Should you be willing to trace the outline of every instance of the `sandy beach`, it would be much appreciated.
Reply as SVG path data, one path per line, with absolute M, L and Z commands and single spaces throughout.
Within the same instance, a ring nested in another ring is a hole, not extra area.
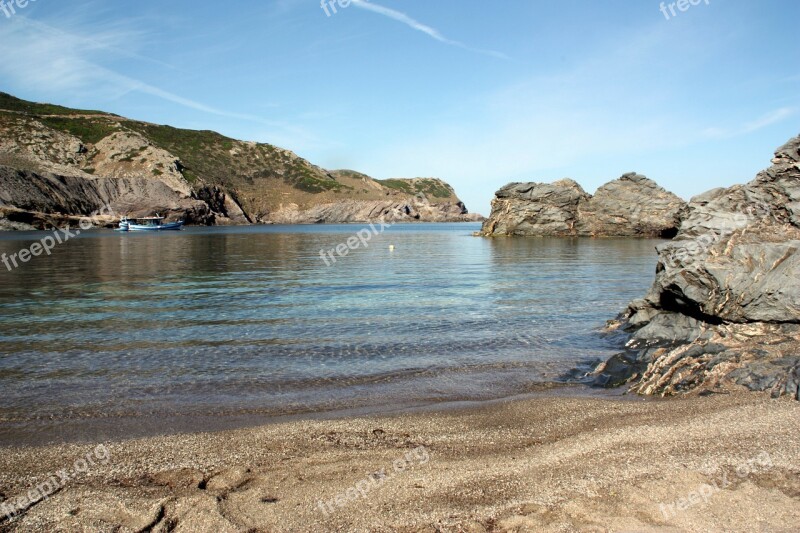
M 116 442 L 5 449 L 0 453 L 1 489 L 6 506 L 23 502 L 36 486 L 53 493 L 0 527 L 1 531 L 118 531 L 243 532 L 396 531 L 400 532 L 567 531 L 795 531 L 800 514 L 800 403 L 787 400 L 773 400 L 759 394 L 739 393 L 665 400 L 543 396 L 393 415 L 336 420 L 299 421 L 225 432 L 190 434 Z

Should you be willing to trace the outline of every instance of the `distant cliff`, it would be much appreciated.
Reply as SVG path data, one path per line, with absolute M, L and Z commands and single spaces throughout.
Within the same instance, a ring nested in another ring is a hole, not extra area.
M 211 131 L 186 130 L 131 120 L 104 112 L 75 110 L 54 105 L 30 103 L 0 92 L 0 229 L 22 229 L 40 227 L 64 217 L 85 215 L 107 205 L 118 215 L 143 216 L 158 212 L 172 220 L 181 218 L 192 224 L 309 223 L 341 223 L 379 220 L 448 222 L 483 220 L 479 215 L 471 215 L 449 185 L 435 178 L 377 180 L 354 171 L 328 171 L 312 164 L 289 151 L 271 145 L 233 140 Z
M 593 196 L 588 194 L 574 180 L 566 179 L 551 184 L 539 183 L 512 183 L 500 189 L 492 203 L 492 213 L 485 222 L 481 233 L 486 236 L 618 236 L 641 237 L 672 237 L 677 233 L 681 212 L 687 205 L 682 199 L 660 187 L 653 181 L 641 175 L 630 173 L 601 187 Z

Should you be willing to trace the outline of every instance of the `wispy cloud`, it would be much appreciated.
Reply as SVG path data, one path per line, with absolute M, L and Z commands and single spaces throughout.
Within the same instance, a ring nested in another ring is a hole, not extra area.
M 781 122 L 793 116 L 797 113 L 797 108 L 784 107 L 769 112 L 754 120 L 745 123 L 737 127 L 731 128 L 726 128 L 716 127 L 708 128 L 703 132 L 706 137 L 722 139 L 735 137 L 755 132 Z
M 754 132 L 782 121 L 796 114 L 797 110 L 795 108 L 781 108 L 768 113 L 756 120 L 745 124 L 741 131 L 744 134 Z
M 20 23 L 56 39 L 63 39 L 69 41 L 70 46 L 79 46 L 88 51 L 95 50 L 109 52 L 119 56 L 151 63 L 172 69 L 177 67 L 166 62 L 139 54 L 123 47 L 123 42 L 130 42 L 141 34 L 127 29 L 119 28 L 114 31 L 114 39 L 110 39 L 111 32 L 96 38 L 70 33 L 46 24 L 24 17 L 20 17 Z
M 441 32 L 432 27 L 422 23 L 399 11 L 372 3 L 365 0 L 352 0 L 352 5 L 362 9 L 376 13 L 402 23 L 415 30 L 423 33 L 436 40 L 445 44 L 465 49 L 470 51 L 503 59 L 509 59 L 508 55 L 492 50 L 487 50 L 471 47 L 461 42 L 446 38 Z
M 139 60 L 172 69 L 171 65 L 133 52 L 135 45 L 142 32 L 117 26 L 106 32 L 96 26 L 90 31 L 80 31 L 73 27 L 68 30 L 19 16 L 12 22 L 0 27 L 0 42 L 13 44 L 15 52 L 0 64 L 0 77 L 13 86 L 25 92 L 53 94 L 53 101 L 59 101 L 60 95 L 86 91 L 95 96 L 93 100 L 116 99 L 133 92 L 138 92 L 203 113 L 240 121 L 245 121 L 267 128 L 262 136 L 291 142 L 293 147 L 305 147 L 326 144 L 298 125 L 264 118 L 257 115 L 227 111 L 172 92 L 103 65 L 122 58 Z M 88 39 L 84 34 L 93 36 Z

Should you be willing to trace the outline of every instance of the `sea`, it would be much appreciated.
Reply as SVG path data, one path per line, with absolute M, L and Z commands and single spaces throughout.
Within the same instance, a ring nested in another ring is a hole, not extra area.
M 627 239 L 484 238 L 473 236 L 480 224 L 436 224 L 191 227 L 179 232 L 133 233 L 90 229 L 42 251 L 36 247 L 50 232 L 11 232 L 0 235 L 0 254 L 39 251 L 25 262 L 0 264 L 0 446 L 71 441 L 95 441 L 191 431 L 209 431 L 295 418 L 393 412 L 432 405 L 489 401 L 556 388 L 588 392 L 586 374 L 595 364 L 620 350 L 619 339 L 603 335 L 601 329 L 633 299 L 643 296 L 652 282 L 656 265 L 655 240 Z

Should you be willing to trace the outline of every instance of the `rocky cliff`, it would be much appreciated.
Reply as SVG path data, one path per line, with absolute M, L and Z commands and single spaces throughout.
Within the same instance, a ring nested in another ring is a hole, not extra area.
M 800 400 L 800 140 L 799 136 L 777 150 L 772 167 L 760 173 L 750 184 L 711 191 L 691 200 L 677 238 L 658 247 L 659 261 L 655 283 L 646 298 L 634 302 L 609 328 L 631 336 L 625 351 L 597 368 L 596 383 L 603 385 L 618 385 L 627 382 L 636 393 L 665 395 L 688 391 L 716 391 L 738 386 Z
M 550 184 L 536 183 L 512 183 L 498 191 L 492 203 L 492 214 L 485 222 L 481 233 L 486 236 L 588 236 L 673 237 L 677 231 L 681 212 L 686 206 L 682 199 L 660 187 L 653 181 L 641 175 L 630 173 L 601 187 L 593 196 L 585 192 L 577 182 L 567 179 Z
M 102 206 L 110 207 L 116 215 L 143 216 L 158 212 L 172 219 L 182 218 L 193 224 L 301 223 L 333 223 L 374 221 L 384 216 L 393 221 L 466 221 L 483 220 L 479 215 L 471 215 L 450 186 L 435 178 L 378 180 L 352 171 L 328 171 L 312 164 L 289 151 L 271 145 L 239 141 L 208 131 L 184 130 L 137 121 L 98 111 L 80 111 L 53 105 L 30 103 L 0 92 L 0 218 L 0 229 L 40 227 L 62 217 L 86 215 Z

